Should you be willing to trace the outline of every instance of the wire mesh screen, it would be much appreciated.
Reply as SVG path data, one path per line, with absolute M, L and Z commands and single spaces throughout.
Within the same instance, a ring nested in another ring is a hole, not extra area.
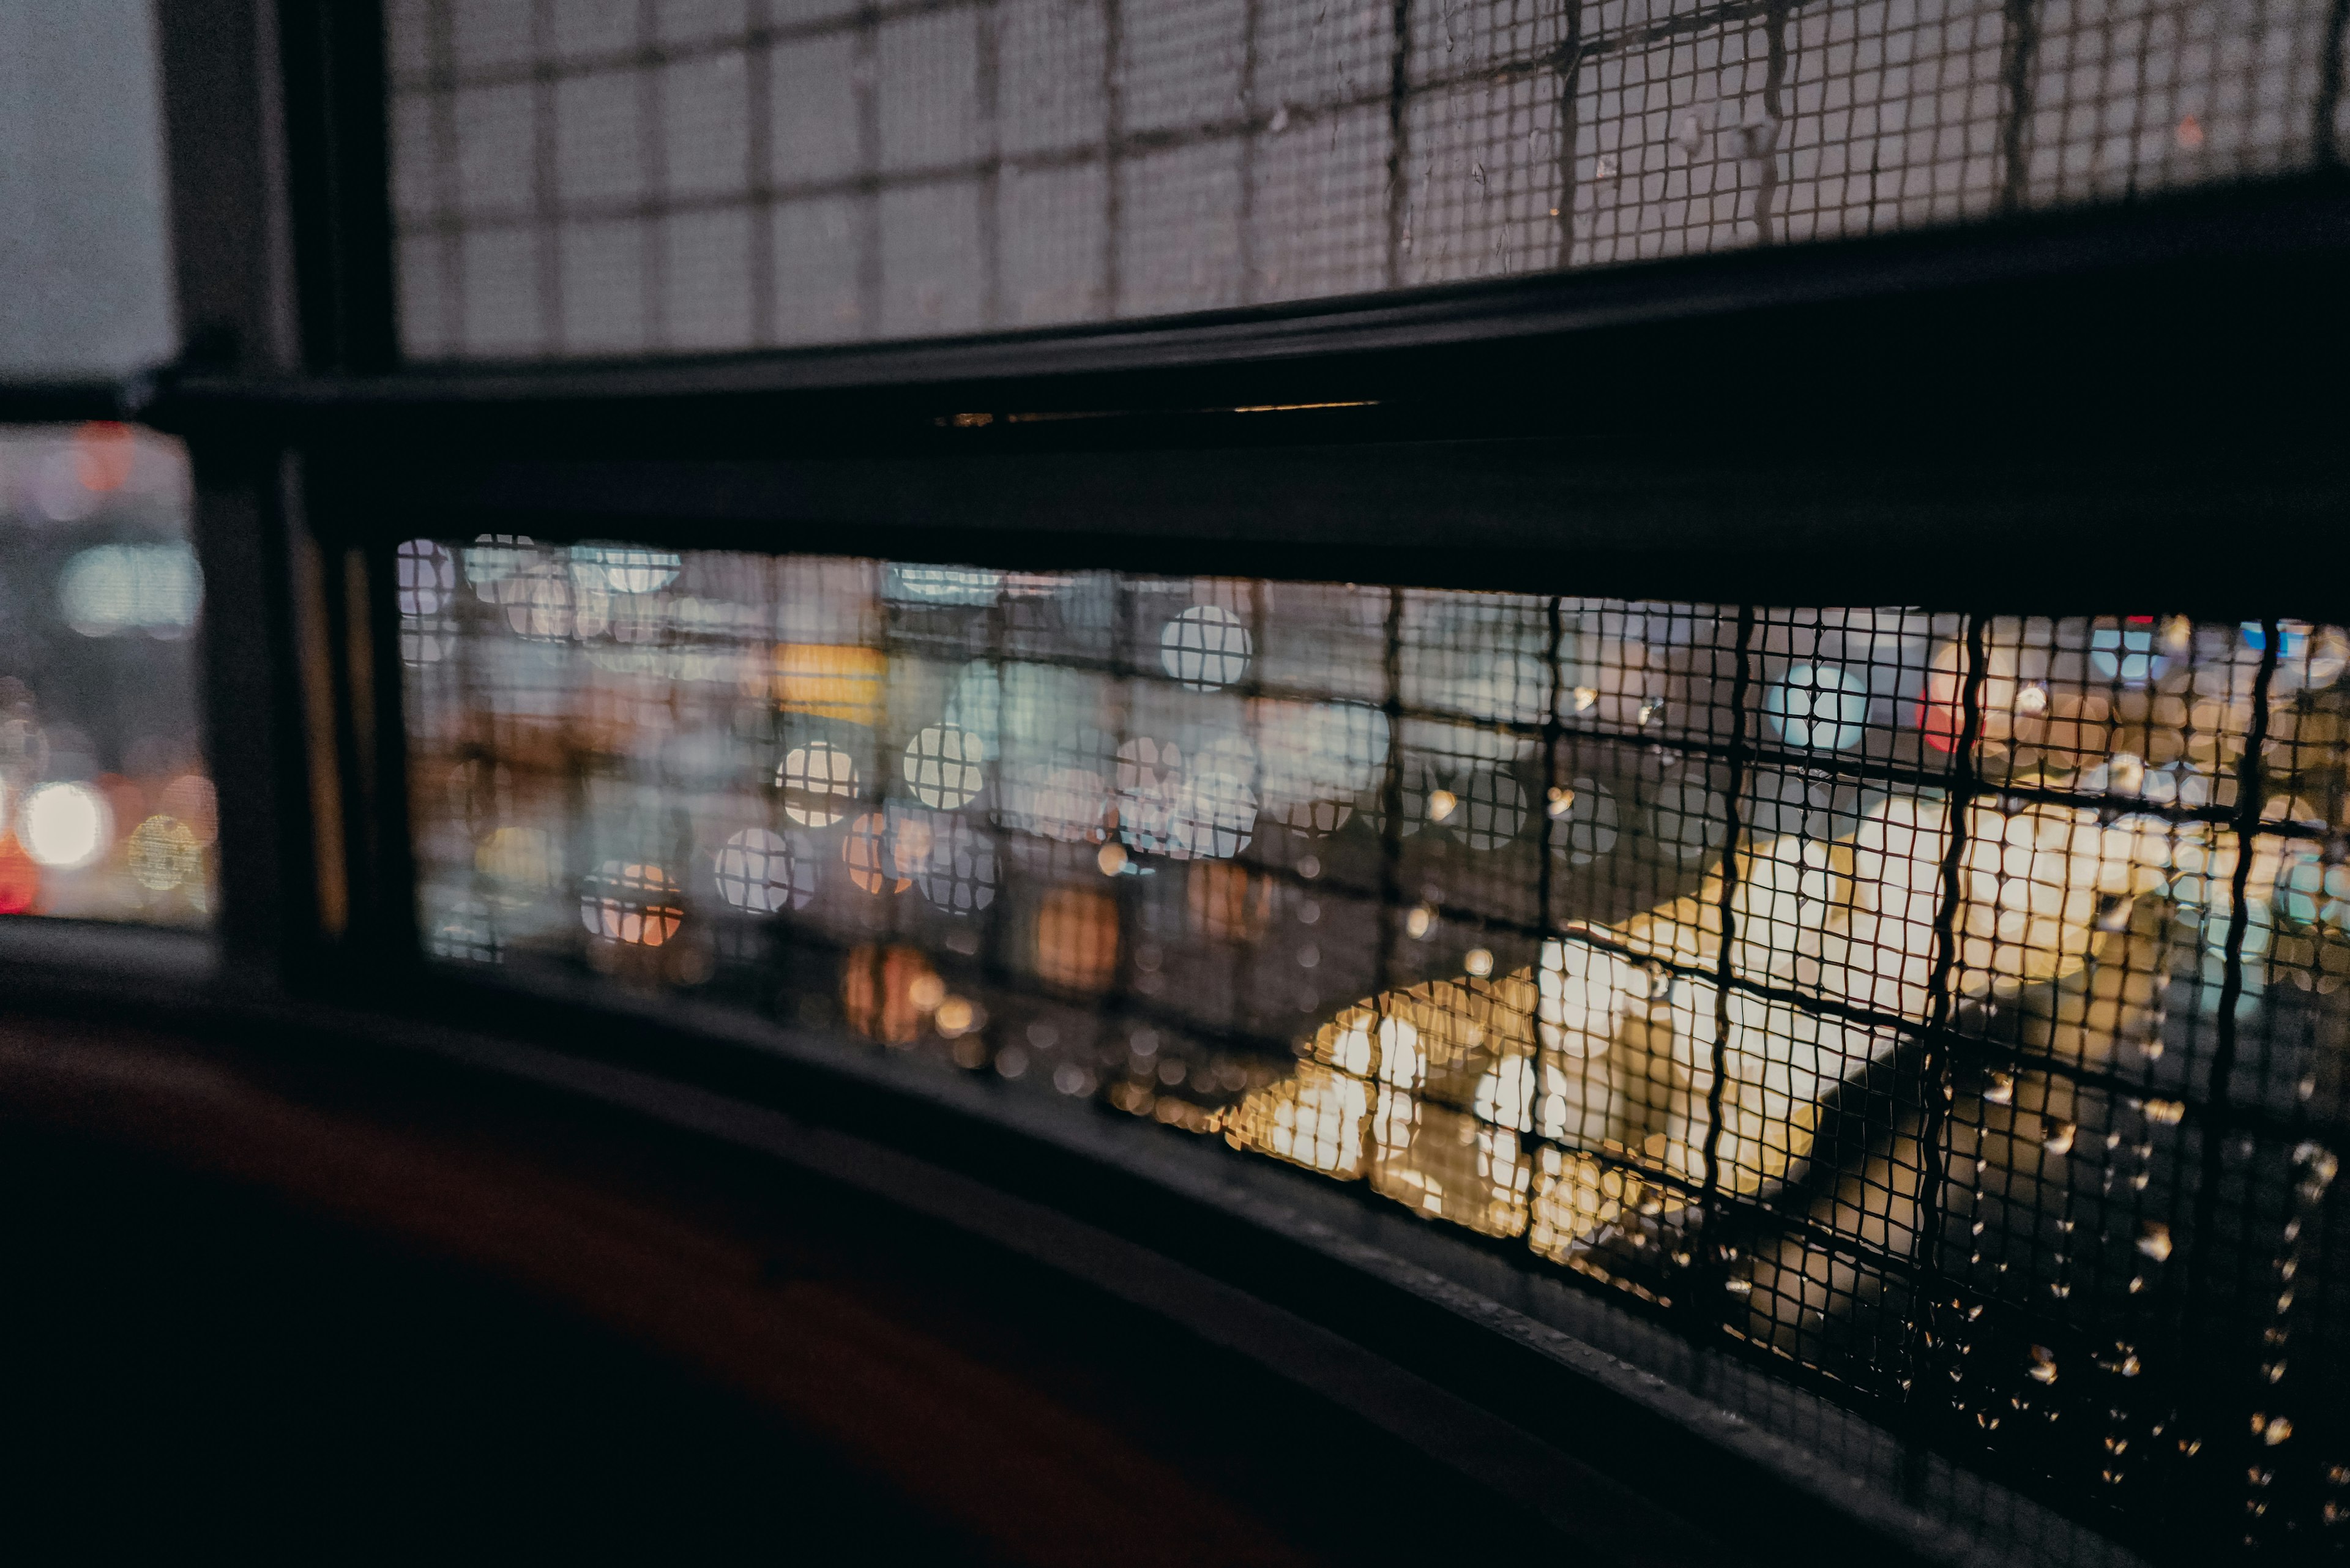
M 1974 618 L 1898 609 L 1780 609 L 639 549 L 488 538 L 402 545 L 397 558 L 423 940 L 452 963 L 595 975 L 932 1059 L 1047 1102 L 1324 1173 L 1878 1411 L 2114 1530 L 2221 1542 L 2317 1541 L 2350 1513 L 2335 1183 L 2350 960 L 2350 637 L 2290 620 L 2199 625 L 2180 618 Z
M 893 338 L 1156 315 L 1899 229 L 2315 167 L 2339 149 L 2343 10 L 2318 0 L 392 0 L 388 16 L 402 342 L 416 358 L 619 354 Z

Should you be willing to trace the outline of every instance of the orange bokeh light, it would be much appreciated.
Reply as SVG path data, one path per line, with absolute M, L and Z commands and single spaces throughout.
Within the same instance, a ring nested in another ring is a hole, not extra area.
M 591 880 L 581 900 L 582 921 L 591 934 L 627 944 L 657 949 L 673 936 L 682 922 L 684 914 L 677 884 L 660 867 L 648 864 L 607 862 L 599 875 Z
M 120 488 L 129 479 L 137 453 L 136 436 L 129 425 L 109 421 L 93 421 L 83 425 L 77 433 L 73 450 L 75 472 L 82 486 L 95 493 L 108 493 Z
M 928 862 L 934 836 L 928 823 L 916 818 L 892 823 L 883 813 L 867 813 L 855 819 L 843 843 L 843 855 L 854 884 L 867 894 L 879 894 L 887 885 L 902 893 L 913 885 L 909 876 Z
M 1196 862 L 1188 879 L 1187 902 L 1192 929 L 1208 938 L 1249 941 L 1263 934 L 1272 913 L 1274 887 L 1270 878 L 1253 876 L 1246 867 L 1226 861 Z
M 928 960 L 912 948 L 865 946 L 853 949 L 841 961 L 841 999 L 844 1020 L 850 1029 L 867 1038 L 892 1044 L 908 1044 L 920 1036 L 930 1012 L 945 992 Z
M 1035 923 L 1035 974 L 1047 982 L 1071 990 L 1095 992 L 1107 988 L 1116 975 L 1119 927 L 1117 900 L 1103 893 L 1087 888 L 1064 888 L 1046 894 L 1040 906 Z

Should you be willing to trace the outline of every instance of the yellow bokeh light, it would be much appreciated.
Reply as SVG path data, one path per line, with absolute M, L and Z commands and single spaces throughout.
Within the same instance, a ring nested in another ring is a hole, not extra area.
M 779 707 L 786 712 L 866 724 L 877 722 L 881 713 L 889 659 L 880 649 L 855 645 L 787 643 L 777 646 L 774 659 L 773 694 Z
M 202 874 L 202 852 L 194 836 L 187 826 L 168 815 L 151 815 L 131 832 L 128 843 L 128 869 L 134 879 L 152 891 L 167 891 Z

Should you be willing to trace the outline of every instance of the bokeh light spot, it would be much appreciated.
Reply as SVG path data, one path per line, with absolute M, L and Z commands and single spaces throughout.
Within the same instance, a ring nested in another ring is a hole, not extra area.
M 754 913 L 769 913 L 806 902 L 813 891 L 813 867 L 806 867 L 807 891 L 795 891 L 795 883 L 802 872 L 785 837 L 764 828 L 746 828 L 732 834 L 715 857 L 715 877 L 721 896 L 729 906 Z
M 790 750 L 779 768 L 776 781 L 784 794 L 786 814 L 795 823 L 810 827 L 827 827 L 840 821 L 847 814 L 845 805 L 856 796 L 859 776 L 850 753 L 827 742 L 816 742 Z
M 681 561 L 677 553 L 617 545 L 581 545 L 571 550 L 572 573 L 585 586 L 627 595 L 653 594 L 673 583 L 681 570 Z
M 20 812 L 19 833 L 26 848 L 37 863 L 51 869 L 72 870 L 89 865 L 102 854 L 110 841 L 112 826 L 108 805 L 96 791 L 77 783 L 52 783 L 32 792 Z
M 584 880 L 580 904 L 582 923 L 591 934 L 627 944 L 658 948 L 673 936 L 682 922 L 684 913 L 678 886 L 660 866 L 613 859 L 603 862 L 597 873 Z
M 31 911 L 38 899 L 41 885 L 40 867 L 26 851 L 13 834 L 0 833 L 0 914 L 20 914 Z
M 167 815 L 151 815 L 130 833 L 127 846 L 128 869 L 134 879 L 152 891 L 167 891 L 201 875 L 202 854 L 194 836 L 184 824 Z
M 1253 639 L 1238 616 L 1218 605 L 1198 605 L 1186 609 L 1165 624 L 1160 632 L 1161 664 L 1169 675 L 1191 690 L 1203 691 L 1228 685 L 1243 678 L 1253 653 Z
M 182 635 L 194 624 L 202 600 L 202 577 L 192 549 L 184 543 L 155 545 L 107 545 L 83 550 L 69 559 L 58 576 L 58 606 L 68 624 L 78 634 L 98 639 L 136 631 L 161 636 Z
M 1868 701 L 1866 686 L 1861 679 L 1837 666 L 1804 663 L 1790 668 L 1783 681 L 1771 689 L 1765 699 L 1764 712 L 1786 743 L 1796 748 L 1843 751 L 1858 744 L 1864 736 Z
M 431 616 L 442 610 L 455 592 L 456 565 L 449 551 L 433 542 L 420 539 L 408 541 L 400 545 L 395 559 L 395 599 L 400 613 L 408 616 Z
M 983 743 L 978 735 L 952 725 L 937 725 L 922 729 L 907 746 L 904 760 L 905 775 L 910 788 L 923 805 L 939 810 L 956 810 L 973 801 L 983 786 Z

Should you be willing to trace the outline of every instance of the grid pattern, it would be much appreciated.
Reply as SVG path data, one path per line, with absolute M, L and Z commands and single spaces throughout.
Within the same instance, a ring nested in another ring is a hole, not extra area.
M 2350 1510 L 2335 1191 L 2350 947 L 2350 634 L 2284 620 L 2210 626 L 2178 618 L 1972 618 L 1908 610 L 1780 609 L 569 545 L 488 537 L 400 550 L 421 916 L 432 953 L 472 965 L 580 971 L 847 1035 L 1327 1175 L 1650 1308 L 1691 1334 L 1906 1422 L 1962 1462 L 2032 1483 L 2101 1530 L 2229 1548 L 2324 1542 Z
M 403 345 L 416 359 L 636 354 L 899 338 L 1168 314 L 1914 227 L 2310 168 L 2342 147 L 2343 9 L 2318 0 L 394 0 L 389 8 L 392 160 Z

